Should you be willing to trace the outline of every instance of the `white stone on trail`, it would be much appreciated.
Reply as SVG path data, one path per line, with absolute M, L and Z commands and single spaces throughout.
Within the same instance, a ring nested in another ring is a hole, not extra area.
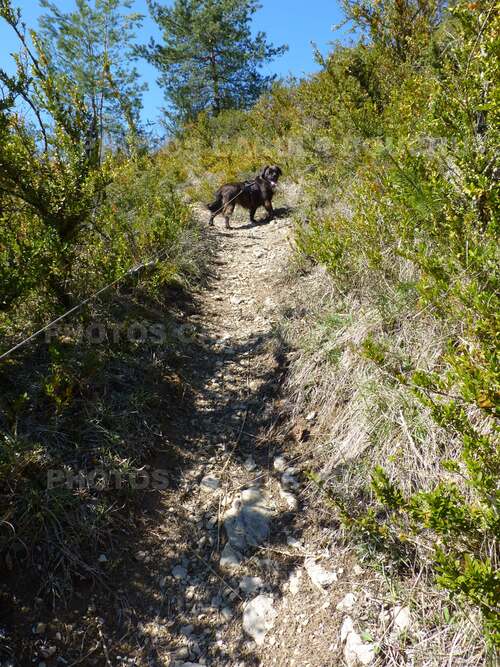
M 323 591 L 325 587 L 327 587 L 337 580 L 337 576 L 336 572 L 328 571 L 321 565 L 316 562 L 315 558 L 311 557 L 305 558 L 304 566 L 312 582 L 318 589 Z
M 244 593 L 249 594 L 255 593 L 263 587 L 263 580 L 259 577 L 248 576 L 244 576 L 239 583 L 239 587 Z
M 292 536 L 288 536 L 286 541 L 287 545 L 293 548 L 299 549 L 303 549 L 303 545 L 301 541 L 296 538 Z
M 231 543 L 227 543 L 224 548 L 221 555 L 220 563 L 221 567 L 228 569 L 233 569 L 238 568 L 240 564 L 242 559 L 240 555 L 234 551 L 230 544 Z
M 295 468 L 288 468 L 283 472 L 281 479 L 281 483 L 284 488 L 297 488 L 299 485 L 299 483 L 295 476 L 296 472 L 297 472 Z
M 243 464 L 244 468 L 249 472 L 252 472 L 257 466 L 256 462 L 255 461 L 252 456 L 249 456 L 245 461 Z
M 224 527 L 228 538 L 228 542 L 234 552 L 243 556 L 247 550 L 258 545 L 265 541 L 269 533 L 269 526 L 272 513 L 261 490 L 255 486 L 241 492 L 234 500 L 231 507 L 225 514 L 223 518 Z
M 353 608 L 357 600 L 356 596 L 352 593 L 347 593 L 343 599 L 335 606 L 338 611 L 347 611 Z
M 285 458 L 281 456 L 279 456 L 274 459 L 273 464 L 274 469 L 278 471 L 279 472 L 283 472 L 285 471 L 288 464 Z
M 220 486 L 220 480 L 212 475 L 208 475 L 204 476 L 200 483 L 200 487 L 205 491 L 212 492 L 218 490 Z
M 288 506 L 291 511 L 297 511 L 299 506 L 298 501 L 295 495 L 290 492 L 280 488 L 280 496 L 284 499 Z
M 296 595 L 300 589 L 300 584 L 302 577 L 303 573 L 302 569 L 299 568 L 294 571 L 291 574 L 288 581 L 289 590 L 292 595 Z
M 270 310 L 275 308 L 275 302 L 269 297 L 265 299 L 264 304 L 266 308 Z
M 264 643 L 266 634 L 273 628 L 277 613 L 273 606 L 273 597 L 261 594 L 245 605 L 243 613 L 243 627 L 245 632 L 253 638 L 257 645 L 261 646 Z
M 402 607 L 398 605 L 391 610 L 391 615 L 395 625 L 399 632 L 402 632 L 408 629 L 411 621 L 411 616 L 409 607 Z
M 344 655 L 348 667 L 355 667 L 359 665 L 369 665 L 375 658 L 375 644 L 365 644 L 358 633 L 354 629 L 352 618 L 346 617 L 343 622 L 341 629 L 341 641 L 345 642 Z
M 312 411 L 308 413 L 309 414 L 305 417 L 306 421 L 312 422 L 316 417 L 317 415 L 316 411 Z

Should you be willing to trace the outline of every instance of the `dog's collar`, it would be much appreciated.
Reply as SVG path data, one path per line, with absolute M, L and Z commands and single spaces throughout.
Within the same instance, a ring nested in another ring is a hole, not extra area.
M 265 180 L 270 184 L 273 189 L 276 189 L 277 185 L 278 185 L 277 181 L 274 181 L 264 176 L 262 176 L 263 180 Z

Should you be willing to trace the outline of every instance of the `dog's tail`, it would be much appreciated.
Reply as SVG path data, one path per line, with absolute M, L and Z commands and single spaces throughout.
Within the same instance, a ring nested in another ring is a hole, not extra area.
M 223 201 L 222 194 L 218 191 L 215 196 L 215 201 L 207 205 L 207 207 L 213 214 L 222 209 L 223 205 Z

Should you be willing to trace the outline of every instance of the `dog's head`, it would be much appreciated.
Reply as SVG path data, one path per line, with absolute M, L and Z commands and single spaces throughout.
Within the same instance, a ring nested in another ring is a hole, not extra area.
M 260 172 L 259 176 L 270 183 L 273 188 L 276 187 L 279 179 L 282 174 L 282 170 L 278 166 L 274 165 L 270 166 L 268 165 Z

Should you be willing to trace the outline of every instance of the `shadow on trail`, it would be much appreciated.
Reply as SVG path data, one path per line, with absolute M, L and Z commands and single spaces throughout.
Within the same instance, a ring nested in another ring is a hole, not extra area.
M 248 222 L 245 224 L 240 224 L 236 226 L 232 223 L 229 230 L 221 231 L 223 236 L 229 235 L 231 231 L 247 230 L 262 227 L 273 223 L 273 221 L 289 218 L 293 213 L 294 209 L 292 207 L 284 206 L 283 207 L 275 208 L 273 216 L 270 220 L 267 216 L 257 219 L 253 222 Z
M 171 338 L 165 348 L 129 343 L 92 349 L 102 359 L 88 389 L 85 384 L 67 414 L 44 419 L 48 399 L 40 393 L 35 399 L 37 415 L 32 412 L 18 423 L 19 435 L 29 439 L 37 438 L 56 449 L 63 445 L 78 467 L 88 467 L 97 460 L 104 465 L 120 457 L 120 438 L 128 443 L 124 455 L 151 471 L 166 470 L 169 482 L 167 490 L 138 492 L 132 499 L 119 493 L 108 511 L 114 516 L 112 529 L 99 532 L 91 523 L 107 491 L 96 491 L 81 502 L 89 523 L 75 545 L 64 545 L 65 536 L 51 533 L 52 547 L 33 552 L 30 563 L 21 563 L 32 572 L 52 568 L 53 594 L 40 596 L 37 574 L 28 576 L 20 589 L 16 572 L 1 588 L 3 606 L 0 622 L 7 635 L 5 647 L 0 640 L 0 656 L 14 660 L 16 667 L 43 660 L 48 667 L 58 664 L 159 666 L 188 662 L 217 666 L 257 663 L 256 655 L 241 627 L 242 606 L 258 592 L 244 593 L 239 586 L 243 575 L 261 576 L 264 592 L 274 593 L 275 602 L 301 554 L 287 551 L 287 537 L 301 538 L 297 513 L 274 510 L 268 539 L 247 555 L 240 571 L 232 573 L 220 568 L 219 560 L 227 539 L 222 524 L 224 485 L 219 495 L 201 493 L 200 502 L 191 500 L 206 473 L 220 474 L 222 484 L 237 489 L 270 482 L 281 475 L 273 469 L 272 460 L 281 453 L 285 430 L 275 407 L 285 369 L 286 349 L 273 333 L 255 334 L 233 341 L 206 334 L 192 318 L 200 313 L 204 304 L 178 292 Z M 66 548 L 81 549 L 81 559 L 93 565 L 70 572 L 74 592 L 58 595 L 57 556 Z M 116 322 L 129 315 L 154 322 L 158 314 L 153 303 L 129 303 L 125 292 L 109 311 Z M 22 382 L 28 382 L 34 367 L 44 374 L 50 358 L 37 352 L 22 358 Z M 53 511 L 50 493 L 43 492 L 45 508 Z M 223 377 L 227 367 L 240 370 L 232 379 Z M 38 635 L 32 629 L 38 621 L 47 626 Z M 224 480 L 224 470 L 230 471 L 231 480 Z M 249 476 L 248 459 L 254 466 Z M 83 346 L 81 358 L 90 350 Z
M 245 602 L 255 597 L 258 591 L 246 595 L 239 586 L 243 575 L 259 576 L 264 583 L 263 592 L 273 593 L 275 600 L 279 598 L 282 587 L 300 558 L 299 554 L 287 555 L 287 537 L 300 538 L 300 530 L 296 525 L 296 513 L 274 511 L 269 537 L 248 555 L 240 570 L 230 574 L 218 564 L 227 539 L 223 528 L 220 495 L 202 495 L 203 503 L 193 507 L 191 496 L 207 473 L 219 474 L 226 463 L 230 463 L 233 487 L 240 470 L 243 489 L 279 476 L 272 466 L 273 459 L 280 454 L 282 440 L 280 419 L 272 405 L 279 395 L 285 356 L 283 343 L 270 334 L 250 336 L 236 343 L 205 336 L 200 340 L 195 335 L 183 351 L 190 391 L 176 407 L 172 415 L 177 436 L 172 438 L 184 455 L 173 476 L 188 481 L 176 488 L 175 507 L 169 507 L 169 491 L 150 511 L 150 519 L 135 540 L 148 555 L 148 567 L 131 568 L 128 574 L 127 594 L 120 601 L 132 627 L 140 624 L 143 629 L 140 664 L 163 665 L 167 652 L 181 664 L 205 659 L 207 665 L 237 665 L 240 660 L 246 665 L 258 664 L 253 648 L 241 627 L 241 616 Z M 258 387 L 242 389 L 242 382 L 220 386 L 226 365 L 247 368 L 255 363 L 260 368 L 250 374 L 258 379 Z M 162 524 L 167 547 L 148 537 L 148 526 Z M 246 463 L 250 457 L 253 461 L 250 482 Z M 162 640 L 160 630 L 169 626 L 168 639 Z M 261 368 L 263 356 L 272 358 L 272 362 Z M 165 520 L 165 509 L 172 527 Z

